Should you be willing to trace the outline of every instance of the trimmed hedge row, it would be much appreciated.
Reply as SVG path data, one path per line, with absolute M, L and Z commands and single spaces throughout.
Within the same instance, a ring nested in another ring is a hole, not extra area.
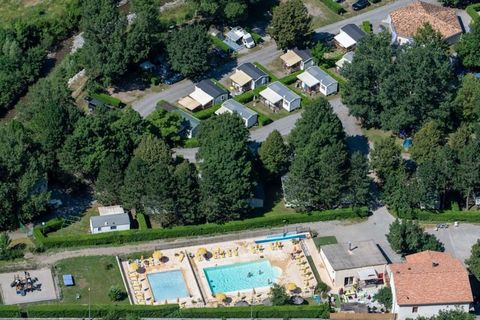
M 143 213 L 138 213 L 137 212 L 136 217 L 138 224 L 138 228 L 141 230 L 145 230 L 149 229 L 145 216 Z
M 280 306 L 263 306 L 243 307 L 208 308 L 191 308 L 181 309 L 179 313 L 181 317 L 188 318 L 249 318 L 253 315 L 254 318 L 281 318 L 285 319 L 292 318 L 318 318 L 329 319 L 330 309 L 327 304 L 322 304 L 320 305 L 316 305 L 294 306 L 290 305 Z
M 280 79 L 280 82 L 284 84 L 285 85 L 289 85 L 296 82 L 297 80 L 297 76 L 304 71 L 300 70 L 298 71 L 297 71 Z
M 473 4 L 466 7 L 466 11 L 470 16 L 471 17 L 473 22 L 478 23 L 476 22 L 480 22 L 480 16 L 478 13 L 479 10 L 480 12 L 480 3 L 478 4 Z
M 119 231 L 111 233 L 90 234 L 70 236 L 55 236 L 49 237 L 44 235 L 41 231 L 41 227 L 34 228 L 34 234 L 38 243 L 46 248 L 58 248 L 86 246 L 129 243 L 139 241 L 149 241 L 159 239 L 178 238 L 183 237 L 209 235 L 239 231 L 262 228 L 270 228 L 284 225 L 285 221 L 289 224 L 314 222 L 315 221 L 321 221 L 336 220 L 367 216 L 368 212 L 366 208 L 361 208 L 355 212 L 350 208 L 344 208 L 342 209 L 330 210 L 308 213 L 286 214 L 280 214 L 272 216 L 252 218 L 243 220 L 229 222 L 224 224 L 215 224 L 215 223 L 199 225 L 183 226 L 161 229 L 135 230 Z
M 258 123 L 260 126 L 264 126 L 269 124 L 273 122 L 274 121 L 265 115 L 259 113 L 257 119 Z
M 21 311 L 18 305 L 0 305 L 0 318 L 20 318 L 21 316 Z
M 345 11 L 343 7 L 339 4 L 333 0 L 321 0 L 328 8 L 337 14 L 343 14 Z
M 200 120 L 205 120 L 211 117 L 221 106 L 222 105 L 218 104 L 216 105 L 215 105 L 206 109 L 204 109 L 194 113 L 193 116 Z
M 421 221 L 428 222 L 454 222 L 456 221 L 474 223 L 480 223 L 480 212 L 459 211 L 455 211 L 435 212 L 420 210 L 414 212 L 415 218 Z
M 178 315 L 179 305 L 173 305 L 146 306 L 136 305 L 91 305 L 91 316 L 94 318 L 99 318 L 104 316 L 111 312 L 116 312 L 118 315 L 123 317 L 130 313 L 134 313 L 140 317 L 156 318 L 167 317 Z M 27 306 L 27 313 L 29 318 L 84 318 L 88 316 L 88 305 L 74 304 L 48 304 L 46 305 L 31 305 Z

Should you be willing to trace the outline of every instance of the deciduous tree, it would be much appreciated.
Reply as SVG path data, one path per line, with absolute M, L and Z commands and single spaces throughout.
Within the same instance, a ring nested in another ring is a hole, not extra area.
M 348 185 L 347 183 L 348 192 L 347 190 L 348 198 L 355 209 L 359 206 L 368 204 L 369 197 L 370 183 L 371 181 L 368 175 L 369 170 L 368 163 L 366 157 L 359 152 L 352 153 L 350 160 L 350 170 L 348 176 Z
M 480 22 L 472 24 L 470 32 L 463 34 L 460 40 L 455 47 L 455 49 L 459 56 L 462 61 L 463 65 L 469 68 L 476 68 L 480 67 L 480 58 L 478 52 L 480 52 Z
M 289 0 L 280 3 L 278 6 L 273 9 L 273 14 L 272 21 L 269 27 L 272 38 L 276 41 L 277 47 L 285 50 L 286 49 L 297 47 L 304 47 L 309 39 L 311 34 L 311 17 L 309 14 L 307 9 L 301 0 Z
M 469 271 L 478 279 L 480 280 L 480 239 L 472 246 L 471 250 L 471 254 L 470 256 L 465 262 L 468 267 Z
M 401 153 L 401 148 L 395 143 L 395 139 L 392 137 L 380 140 L 374 147 L 371 153 L 371 161 L 370 163 L 371 167 L 375 172 L 378 178 L 383 182 L 385 182 L 386 178 L 394 173 L 400 166 L 402 162 Z
M 262 144 L 259 150 L 259 154 L 261 162 L 266 174 L 269 179 L 277 179 L 286 173 L 288 169 L 290 161 L 290 149 L 285 143 L 279 131 L 275 130 L 269 134 L 267 138 Z

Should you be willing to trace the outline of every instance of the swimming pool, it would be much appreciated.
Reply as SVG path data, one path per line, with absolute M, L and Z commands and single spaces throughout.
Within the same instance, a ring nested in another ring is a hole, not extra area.
M 221 292 L 232 292 L 269 286 L 276 282 L 276 280 L 281 273 L 280 269 L 272 266 L 268 260 L 259 260 L 252 262 L 240 263 L 222 266 L 205 268 L 204 272 L 209 285 L 210 289 L 213 294 Z
M 147 274 L 147 275 L 155 301 L 173 300 L 173 299 L 189 297 L 189 295 L 182 272 L 179 270 L 170 271 L 153 273 Z
M 290 233 L 286 233 L 284 234 L 280 234 L 268 236 L 266 238 L 254 241 L 258 244 L 263 243 L 265 243 L 279 241 L 297 239 L 302 239 L 306 238 L 306 235 L 304 234 Z

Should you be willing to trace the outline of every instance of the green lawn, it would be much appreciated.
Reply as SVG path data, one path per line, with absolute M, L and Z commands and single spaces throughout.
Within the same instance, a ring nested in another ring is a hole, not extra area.
M 394 134 L 390 131 L 386 131 L 379 129 L 368 129 L 362 128 L 363 133 L 367 139 L 375 144 L 379 143 L 382 140 L 386 138 L 394 136 L 392 135 Z M 397 139 L 399 144 L 401 144 L 401 140 Z
M 90 217 L 93 216 L 98 215 L 98 211 L 97 208 L 89 208 L 79 219 L 79 220 L 74 222 L 73 219 L 69 224 L 62 228 L 57 231 L 49 233 L 49 236 L 64 236 L 78 234 L 88 234 L 90 231 Z
M 88 288 L 90 288 L 90 301 L 94 304 L 111 303 L 108 294 L 110 287 L 114 285 L 119 287 L 125 290 L 121 277 L 119 269 L 114 256 L 89 256 L 66 259 L 58 262 L 55 266 L 55 272 L 59 282 L 62 296 L 61 303 L 76 303 L 87 304 L 89 299 L 89 293 Z M 64 286 L 62 276 L 65 274 L 72 274 L 75 282 L 75 286 L 67 287 Z M 117 303 L 128 303 L 128 299 L 125 300 Z M 79 299 L 76 298 L 77 294 L 81 295 Z
M 313 239 L 315 244 L 318 249 L 320 249 L 321 246 L 331 244 L 337 244 L 338 242 L 335 236 L 325 236 L 323 237 L 316 237 Z
M 193 17 L 195 11 L 193 5 L 187 3 L 172 8 L 164 11 L 160 14 L 160 22 L 164 24 L 169 25 L 181 24 Z
M 301 109 L 297 109 L 291 112 L 289 112 L 286 110 L 282 108 L 277 112 L 274 112 L 267 106 L 260 101 L 256 101 L 256 102 L 253 101 L 246 104 L 247 107 L 255 111 L 260 114 L 262 114 L 275 121 L 282 118 L 297 112 Z

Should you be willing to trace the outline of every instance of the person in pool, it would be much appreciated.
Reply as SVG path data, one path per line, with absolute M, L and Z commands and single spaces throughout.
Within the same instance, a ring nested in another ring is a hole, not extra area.
M 247 277 L 249 278 L 253 276 L 253 273 L 252 272 L 248 272 Z

